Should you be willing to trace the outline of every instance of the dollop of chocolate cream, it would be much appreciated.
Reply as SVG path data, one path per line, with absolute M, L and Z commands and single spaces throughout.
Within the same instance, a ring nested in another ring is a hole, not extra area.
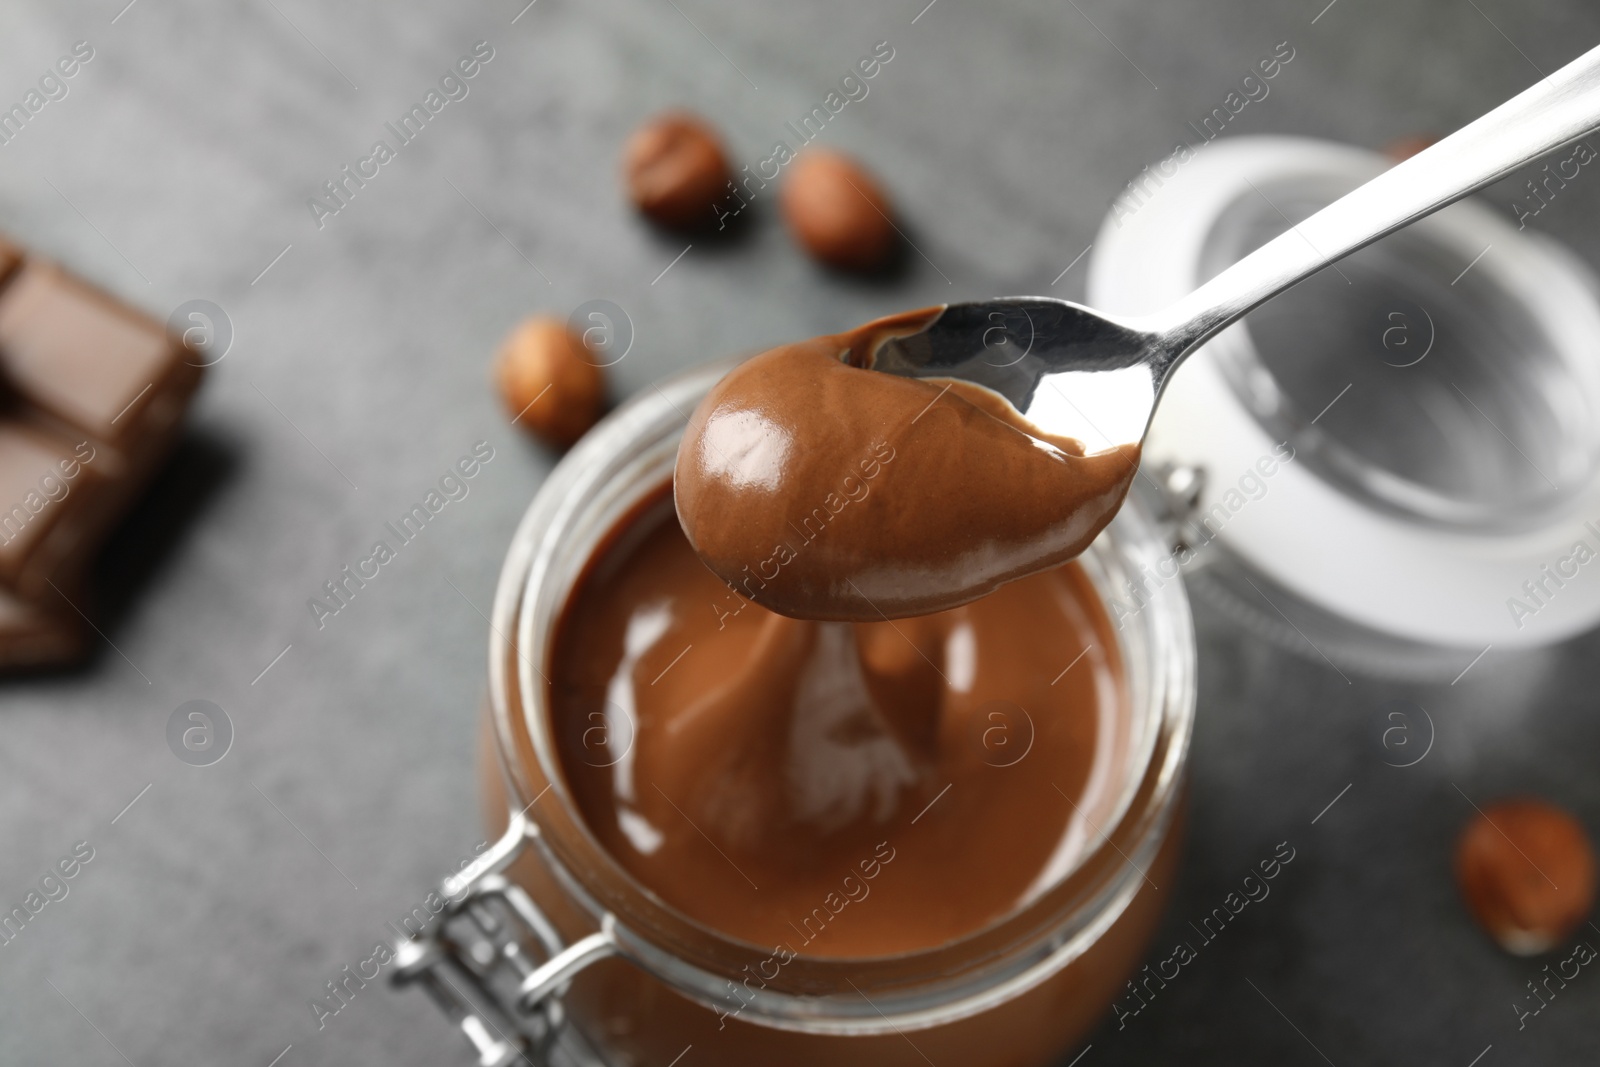
M 1119 509 L 1138 466 L 1137 445 L 1087 455 L 1081 442 L 1040 432 L 998 394 L 964 381 L 906 378 L 870 369 L 876 349 L 887 339 L 919 332 L 943 311 L 936 307 L 879 319 L 854 330 L 778 347 L 743 362 L 714 387 L 692 415 L 677 455 L 674 481 L 677 515 L 694 550 L 708 567 L 742 595 L 779 614 L 805 619 L 867 621 L 920 615 L 970 602 L 1017 578 L 1057 565 L 1083 551 Z
M 551 719 L 565 781 L 589 829 L 626 870 L 668 903 L 715 930 L 793 954 L 854 957 L 892 954 L 938 945 L 985 926 L 1046 891 L 1094 847 L 1120 793 L 1131 739 L 1124 674 L 1114 629 L 1087 575 L 1075 562 L 1014 582 L 984 600 L 924 618 L 857 624 L 795 620 L 736 597 L 697 560 L 677 526 L 664 487 L 612 530 L 574 587 L 556 627 L 547 662 Z

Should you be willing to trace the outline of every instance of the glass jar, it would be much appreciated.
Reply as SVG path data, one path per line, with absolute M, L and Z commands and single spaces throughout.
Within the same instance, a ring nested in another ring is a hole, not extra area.
M 1195 694 L 1195 648 L 1188 604 L 1180 580 L 1149 581 L 1172 557 L 1144 503 L 1134 497 L 1080 561 L 1113 618 L 1124 671 L 1128 726 L 1120 793 L 1096 828 L 1099 839 L 1061 880 L 1006 917 L 953 942 L 896 956 L 853 959 L 775 956 L 774 949 L 732 939 L 677 912 L 626 873 L 590 834 L 564 784 L 547 709 L 545 667 L 556 622 L 585 564 L 614 524 L 668 480 L 687 415 L 732 363 L 708 365 L 651 388 L 604 420 L 559 464 L 528 508 L 504 564 L 491 621 L 490 710 L 484 773 L 491 820 L 504 834 L 477 862 L 442 885 L 439 916 L 425 932 L 397 945 L 396 982 L 422 984 L 471 1040 L 483 1064 L 530 1062 L 673 1064 L 693 1047 L 692 1063 L 833 1064 L 1044 1064 L 1059 1057 L 1103 1018 L 1144 954 L 1174 879 Z

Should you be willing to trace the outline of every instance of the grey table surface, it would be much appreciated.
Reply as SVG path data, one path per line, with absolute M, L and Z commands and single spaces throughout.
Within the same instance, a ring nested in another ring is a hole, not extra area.
M 371 986 L 320 1030 L 309 1003 L 480 840 L 476 724 L 485 682 L 486 612 L 510 531 L 556 457 L 511 432 L 486 381 L 489 352 L 518 317 L 606 297 L 628 310 L 638 339 L 610 380 L 619 399 L 680 368 L 919 304 L 1022 290 L 1081 296 L 1084 250 L 1123 182 L 1168 151 L 1276 42 L 1291 41 L 1297 59 L 1232 133 L 1294 132 L 1374 147 L 1402 134 L 1453 129 L 1600 40 L 1600 9 L 1577 0 L 1001 2 L 741 4 L 718 0 L 472 0 L 451 4 L 72 0 L 0 6 L 0 103 L 19 99 L 77 40 L 95 56 L 0 152 L 0 228 L 162 318 L 187 299 L 214 300 L 232 322 L 233 348 L 211 373 L 180 454 L 107 555 L 105 643 L 85 669 L 0 686 L 0 901 L 9 910 L 80 840 L 95 858 L 0 954 L 0 1064 L 459 1064 L 466 1050 L 422 998 Z M 1173 943 L 1283 840 L 1298 851 L 1268 900 L 1253 906 L 1124 1029 L 1110 1021 L 1090 1040 L 1083 1067 L 1117 1062 L 1574 1063 L 1600 1050 L 1600 978 L 1585 974 L 1520 1031 L 1511 1006 L 1539 965 L 1502 956 L 1467 921 L 1449 875 L 1449 847 L 1474 798 L 1535 789 L 1600 827 L 1595 637 L 1536 654 L 1490 655 L 1454 688 L 1390 684 L 1260 645 L 1200 603 L 1200 692 L 1189 847 L 1160 947 Z M 716 248 L 656 235 L 626 209 L 614 178 L 620 141 L 651 110 L 682 103 L 717 120 L 739 161 L 755 161 L 878 40 L 896 56 L 824 136 L 865 158 L 894 189 L 919 253 L 892 281 L 862 285 L 820 273 L 790 245 L 767 201 L 740 240 Z M 306 601 L 481 439 L 496 458 L 396 562 L 319 630 Z M 494 57 L 413 143 L 320 229 L 306 202 L 480 40 Z M 206 769 L 179 763 L 163 738 L 172 709 L 193 698 L 217 702 L 237 730 L 231 753 Z M 1373 743 L 1385 699 L 1422 700 L 1439 723 L 1433 756 L 1404 774 L 1384 767 Z M 1600 263 L 1600 181 L 1577 182 L 1534 223 Z

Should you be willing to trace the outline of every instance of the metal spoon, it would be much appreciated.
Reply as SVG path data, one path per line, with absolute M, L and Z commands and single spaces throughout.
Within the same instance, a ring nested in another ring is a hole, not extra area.
M 1600 48 L 1596 48 L 1442 141 L 1394 167 L 1281 234 L 1162 312 L 1138 318 L 1106 315 L 1079 304 L 1046 297 L 1019 297 L 949 305 L 923 332 L 885 342 L 871 359 L 873 369 L 910 377 L 964 379 L 1001 393 L 1039 430 L 1082 440 L 1094 450 L 1142 442 L 1168 377 L 1187 354 L 1256 307 L 1333 262 L 1600 128 Z

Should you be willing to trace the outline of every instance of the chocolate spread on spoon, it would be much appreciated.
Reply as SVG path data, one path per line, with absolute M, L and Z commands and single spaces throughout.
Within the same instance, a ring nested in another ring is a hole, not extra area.
M 970 602 L 1006 583 L 1079 555 L 1110 520 L 1124 499 L 1137 467 L 1138 449 L 1131 446 L 1089 455 L 1077 440 L 1050 436 L 1032 426 L 1001 396 L 964 381 L 907 378 L 868 369 L 881 341 L 921 331 L 942 311 L 932 307 L 877 320 L 854 330 L 778 347 L 742 363 L 717 384 L 691 416 L 677 459 L 674 482 L 677 514 L 693 548 L 707 566 L 742 595 L 779 614 L 808 619 L 865 621 L 925 614 Z

